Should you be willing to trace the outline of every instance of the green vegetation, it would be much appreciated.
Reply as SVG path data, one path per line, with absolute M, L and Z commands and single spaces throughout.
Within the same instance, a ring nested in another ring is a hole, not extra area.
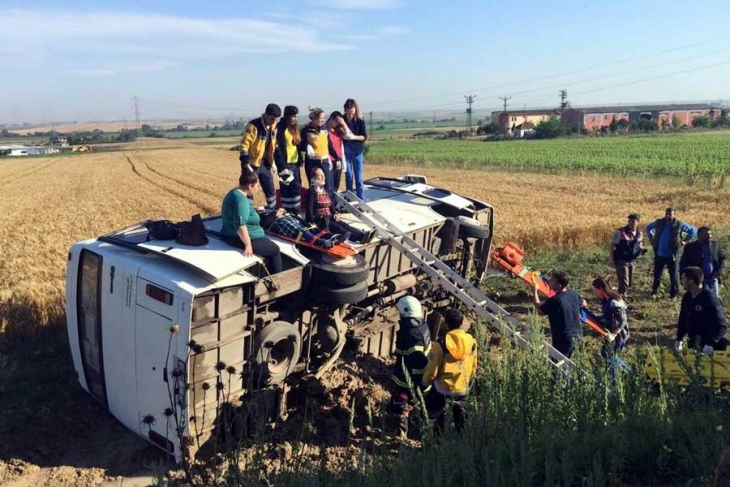
M 161 132 L 161 135 L 166 138 L 176 139 L 179 138 L 195 138 L 218 137 L 223 137 L 240 136 L 243 130 L 189 130 L 187 131 L 165 131 Z
M 427 166 L 478 169 L 488 166 L 514 171 L 562 172 L 580 170 L 625 175 L 635 175 L 661 177 L 712 176 L 730 174 L 730 134 L 724 132 L 639 136 L 590 137 L 486 143 L 474 140 L 404 140 L 376 141 L 370 144 L 367 163 L 378 164 L 400 163 Z

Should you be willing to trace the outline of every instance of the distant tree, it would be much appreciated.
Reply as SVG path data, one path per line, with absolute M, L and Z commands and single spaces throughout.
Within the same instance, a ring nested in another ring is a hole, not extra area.
M 482 125 L 477 128 L 477 135 L 488 135 L 499 132 L 499 125 L 493 122 L 489 122 Z
M 677 114 L 673 114 L 671 118 L 671 121 L 672 129 L 677 130 L 682 127 L 681 126 L 681 122 L 679 117 Z
M 661 123 L 661 129 L 663 130 L 667 130 L 671 128 L 671 123 L 666 118 L 662 118 Z
M 658 130 L 658 124 L 657 120 L 653 119 L 641 119 L 631 123 L 631 130 L 633 131 L 646 132 L 650 132 Z
M 616 133 L 618 129 L 618 120 L 617 120 L 615 115 L 613 115 L 612 119 L 609 125 L 609 129 L 611 133 Z
M 692 126 L 695 128 L 709 128 L 711 125 L 711 119 L 707 116 L 696 116 L 692 121 Z
M 548 119 L 542 121 L 535 126 L 535 134 L 537 139 L 550 139 L 568 135 L 570 133 L 570 129 L 567 124 L 555 115 L 551 115 Z
M 629 122 L 625 119 L 624 120 L 623 118 L 618 120 L 616 126 L 618 131 L 624 131 L 628 130 L 629 126 Z

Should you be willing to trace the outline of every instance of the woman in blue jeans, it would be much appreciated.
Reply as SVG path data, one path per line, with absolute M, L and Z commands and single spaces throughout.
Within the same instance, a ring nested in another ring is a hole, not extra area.
M 364 142 L 367 138 L 366 125 L 359 106 L 355 100 L 350 98 L 346 100 L 344 105 L 345 115 L 345 121 L 353 135 L 343 139 L 346 163 L 347 163 L 346 176 L 346 186 L 348 191 L 355 191 L 359 199 L 364 200 L 363 176 L 364 166 Z

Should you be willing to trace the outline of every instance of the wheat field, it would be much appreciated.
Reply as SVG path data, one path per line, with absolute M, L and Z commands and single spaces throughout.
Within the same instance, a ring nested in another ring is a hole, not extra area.
M 240 168 L 236 152 L 182 143 L 155 150 L 136 143 L 124 151 L 92 153 L 60 158 L 21 158 L 0 160 L 0 246 L 3 250 L 0 262 L 0 335 L 10 336 L 28 328 L 35 329 L 45 323 L 62 321 L 65 269 L 68 248 L 76 241 L 91 238 L 141 220 L 160 218 L 183 220 L 198 212 L 204 215 L 219 213 L 221 199 L 236 183 Z M 514 241 L 529 251 L 540 250 L 570 251 L 590 245 L 607 243 L 613 229 L 623 224 L 628 211 L 640 211 L 645 223 L 662 215 L 665 206 L 676 206 L 679 217 L 695 225 L 730 225 L 730 190 L 692 187 L 677 182 L 588 175 L 553 175 L 379 165 L 368 167 L 366 162 L 366 177 L 400 175 L 411 172 L 427 175 L 430 183 L 486 201 L 495 207 L 496 243 Z

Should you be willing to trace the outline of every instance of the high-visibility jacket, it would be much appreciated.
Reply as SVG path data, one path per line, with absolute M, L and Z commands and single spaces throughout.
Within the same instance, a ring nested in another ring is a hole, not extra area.
M 239 148 L 240 152 L 240 159 L 242 163 L 249 164 L 255 168 L 259 168 L 263 159 L 270 168 L 274 163 L 274 154 L 277 142 L 276 137 L 277 130 L 275 126 L 266 126 L 262 116 L 261 118 L 252 120 L 246 124 Z
M 328 131 L 325 124 L 320 127 L 315 127 L 308 123 L 302 130 L 301 135 L 304 152 L 306 152 L 307 145 L 311 146 L 314 153 L 313 158 L 317 159 L 321 159 L 329 156 Z
M 396 363 L 391 378 L 396 385 L 400 388 L 408 390 L 420 387 L 423 375 L 428 364 L 428 355 L 431 349 L 430 329 L 424 321 L 411 318 L 401 318 L 399 330 L 396 335 Z
M 477 362 L 477 343 L 474 337 L 465 331 L 457 329 L 448 332 L 443 339 L 434 343 L 428 356 L 429 362 L 423 377 L 423 381 L 426 386 L 432 384 L 439 393 L 446 396 L 458 396 L 465 395 L 468 391 L 476 370 Z

